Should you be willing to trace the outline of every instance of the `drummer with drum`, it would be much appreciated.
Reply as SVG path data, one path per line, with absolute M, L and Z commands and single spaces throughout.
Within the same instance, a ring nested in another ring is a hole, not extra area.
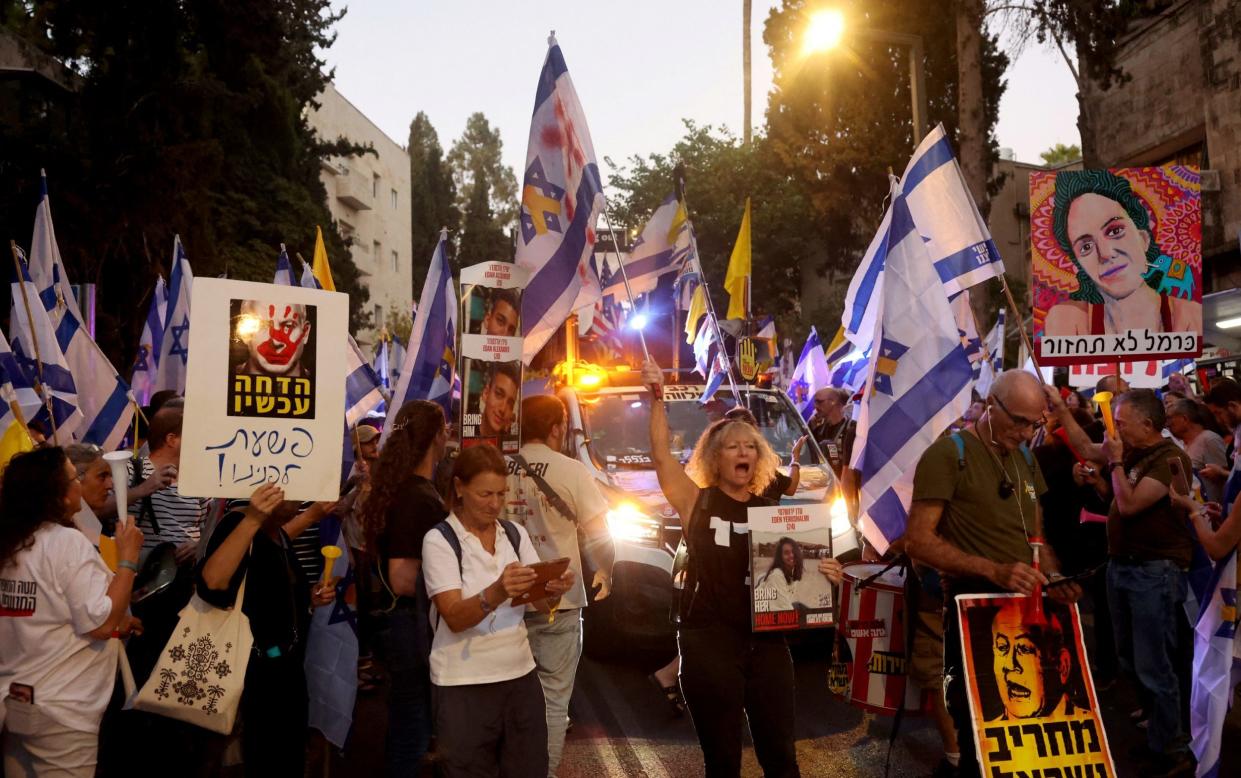
M 958 594 L 1015 592 L 1027 595 L 1058 576 L 1059 563 L 1049 546 L 1041 546 L 1039 570 L 1035 566 L 1034 546 L 1041 521 L 1038 497 L 1048 488 L 1026 444 L 1043 424 L 1047 401 L 1036 376 L 1015 370 L 1000 374 L 993 385 L 984 412 L 972 428 L 943 437 L 928 448 L 917 465 L 912 503 L 905 537 L 907 553 L 914 559 L 937 569 L 942 575 L 945 601 L 944 670 L 946 703 L 957 728 L 961 753 L 959 775 L 976 777 L 979 771 L 972 734 L 963 671 L 959 631 L 953 601 Z M 1061 601 L 1076 601 L 1082 590 L 1074 583 L 1048 589 L 1050 595 Z

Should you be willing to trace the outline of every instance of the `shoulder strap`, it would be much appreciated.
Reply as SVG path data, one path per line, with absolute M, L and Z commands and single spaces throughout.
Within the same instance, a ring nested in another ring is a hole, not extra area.
M 499 522 L 503 528 L 506 535 L 515 552 L 518 556 L 520 562 L 520 533 L 516 524 L 506 519 L 500 519 Z
M 459 574 L 463 574 L 463 553 L 460 540 L 448 522 L 445 520 L 434 525 L 434 529 L 441 534 L 454 552 L 458 562 L 459 568 Z
M 964 470 L 965 466 L 965 454 L 964 441 L 960 432 L 953 432 L 950 437 L 953 441 L 956 450 L 959 470 Z
M 576 524 L 578 520 L 576 513 L 558 493 L 543 478 L 532 471 L 527 462 L 520 454 L 515 454 L 511 457 L 522 473 L 532 479 L 549 504 L 559 513 L 571 522 Z
M 1025 443 L 1022 443 L 1019 448 L 1028 466 L 1032 472 L 1034 468 L 1034 461 L 1032 453 L 1029 448 Z

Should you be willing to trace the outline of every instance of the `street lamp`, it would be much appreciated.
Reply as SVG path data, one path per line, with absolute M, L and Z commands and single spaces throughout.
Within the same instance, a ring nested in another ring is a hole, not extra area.
M 926 134 L 927 112 L 923 64 L 924 54 L 923 39 L 918 35 L 886 31 L 869 28 L 856 28 L 848 31 L 855 37 L 886 44 L 909 47 L 911 105 L 915 148 Z M 843 39 L 847 28 L 845 16 L 839 9 L 824 9 L 812 13 L 803 34 L 802 55 L 807 56 L 827 52 L 837 47 Z

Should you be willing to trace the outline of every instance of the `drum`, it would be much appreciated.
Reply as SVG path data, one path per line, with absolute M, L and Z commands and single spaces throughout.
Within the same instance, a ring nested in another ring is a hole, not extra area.
M 908 680 L 908 659 L 906 651 L 905 596 L 904 572 L 898 567 L 885 571 L 859 591 L 859 584 L 884 570 L 885 564 L 855 563 L 844 566 L 839 627 L 852 656 L 848 692 L 848 699 L 852 705 L 874 713 L 894 715 L 902 705 L 907 713 L 925 711 L 930 698 Z

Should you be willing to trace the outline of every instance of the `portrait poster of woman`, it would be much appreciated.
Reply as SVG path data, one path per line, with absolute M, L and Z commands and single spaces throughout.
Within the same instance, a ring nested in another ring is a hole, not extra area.
M 1198 168 L 1172 165 L 1162 167 L 1036 172 L 1030 173 L 1032 269 L 1031 276 L 1035 346 L 1041 365 L 1065 365 L 1187 357 L 1201 354 L 1202 314 L 1202 276 L 1200 186 Z

